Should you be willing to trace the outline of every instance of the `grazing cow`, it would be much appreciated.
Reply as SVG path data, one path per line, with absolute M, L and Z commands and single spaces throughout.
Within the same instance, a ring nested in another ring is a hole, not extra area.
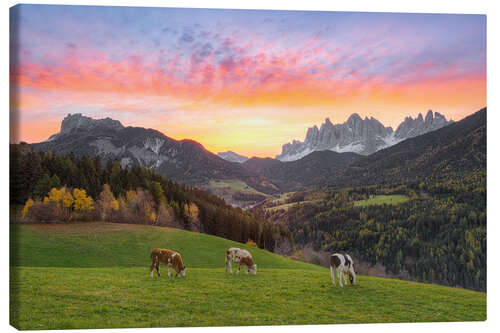
M 246 275 L 250 271 L 253 275 L 257 275 L 256 274 L 257 265 L 255 264 L 251 255 L 247 250 L 233 247 L 229 247 L 226 251 L 226 272 L 228 271 L 228 267 L 231 274 L 232 274 L 232 263 L 239 263 L 237 274 L 239 274 L 241 266 L 245 266 Z
M 356 285 L 356 274 L 354 268 L 354 263 L 351 257 L 347 254 L 340 254 L 336 253 L 331 255 L 330 260 L 330 265 L 331 277 L 333 285 L 336 286 L 335 279 L 335 275 L 338 275 L 338 280 L 340 287 L 343 287 L 342 280 L 343 275 L 345 285 L 347 285 L 346 275 L 349 275 L 349 280 L 352 285 Z
M 166 249 L 157 248 L 152 250 L 150 254 L 151 259 L 150 274 L 153 278 L 153 271 L 155 267 L 159 277 L 160 275 L 160 263 L 167 265 L 168 277 L 171 276 L 170 272 L 170 268 L 173 268 L 176 272 L 176 276 L 185 277 L 186 269 L 184 265 L 180 254 L 176 252 Z

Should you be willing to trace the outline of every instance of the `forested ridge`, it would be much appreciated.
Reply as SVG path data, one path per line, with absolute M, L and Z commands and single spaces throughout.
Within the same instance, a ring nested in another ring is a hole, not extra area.
M 286 215 L 285 220 L 298 245 L 312 244 L 316 250 L 332 252 L 345 251 L 366 262 L 383 264 L 389 272 L 397 274 L 402 270 L 407 271 L 410 277 L 417 280 L 480 290 L 486 290 L 486 207 L 485 175 L 478 175 L 465 179 L 462 183 L 445 181 L 431 186 L 424 184 L 411 184 L 394 188 L 375 186 L 329 191 L 326 200 L 319 203 L 308 203 L 290 207 Z M 352 204 L 357 200 L 365 199 L 375 194 L 395 194 L 410 195 L 410 201 L 396 205 L 370 205 L 362 207 L 356 207 Z
M 253 241 L 260 247 L 273 251 L 276 244 L 281 238 L 291 241 L 291 237 L 285 226 L 272 224 L 258 218 L 253 214 L 226 204 L 224 200 L 199 189 L 175 183 L 147 168 L 136 166 L 123 169 L 118 161 L 108 161 L 104 166 L 99 157 L 76 156 L 70 153 L 64 156 L 57 155 L 49 152 L 42 153 L 36 152 L 27 144 L 10 144 L 10 202 L 14 217 L 22 216 L 26 221 L 30 219 L 35 222 L 70 222 L 74 219 L 83 220 L 103 220 L 130 223 L 138 223 L 170 226 L 203 232 L 241 242 Z
M 442 128 L 404 141 L 400 143 L 367 156 L 358 159 L 340 173 L 324 182 L 335 188 L 384 184 L 394 184 L 412 182 L 424 179 L 430 179 L 438 181 L 442 179 L 460 178 L 461 174 L 477 170 L 486 171 L 486 127 L 487 109 L 483 108 L 462 120 Z
M 256 214 L 268 220 L 285 222 L 294 236 L 297 246 L 312 244 L 316 250 L 332 252 L 345 251 L 366 262 L 383 264 L 389 272 L 397 274 L 404 269 L 415 280 L 486 291 L 486 109 L 482 109 L 461 121 L 441 129 L 409 140 L 354 162 L 343 174 L 345 178 L 338 184 L 327 186 L 316 191 L 327 196 L 322 200 L 309 201 L 290 206 L 287 211 L 255 210 Z M 410 200 L 395 205 L 377 204 L 355 206 L 354 202 L 385 194 L 399 194 L 407 196 Z

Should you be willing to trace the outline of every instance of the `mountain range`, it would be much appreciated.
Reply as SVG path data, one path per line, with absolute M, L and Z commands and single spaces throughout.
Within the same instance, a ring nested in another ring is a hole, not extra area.
M 388 184 L 398 182 L 404 179 L 413 180 L 426 178 L 436 180 L 456 178 L 461 178 L 463 174 L 470 172 L 486 172 L 486 122 L 487 108 L 483 108 L 462 120 L 437 130 L 405 140 L 389 148 L 381 150 L 371 155 L 360 158 L 330 179 L 328 183 L 338 187 L 362 185 Z
M 304 142 L 295 140 L 282 146 L 282 153 L 275 158 L 282 161 L 293 161 L 301 158 L 315 151 L 329 150 L 341 153 L 344 152 L 352 152 L 363 155 L 369 155 L 381 149 L 389 147 L 406 139 L 427 133 L 438 129 L 448 125 L 453 122 L 439 113 L 429 110 L 424 118 L 421 113 L 415 119 L 407 116 L 394 132 L 391 127 L 386 127 L 376 119 L 372 117 L 363 119 L 356 113 L 352 114 L 343 124 L 333 124 L 328 117 L 319 129 L 316 125 L 308 129 L 306 135 Z
M 155 130 L 138 127 L 125 127 L 119 121 L 108 118 L 98 120 L 78 114 L 68 115 L 62 122 L 60 132 L 52 136 L 46 141 L 32 145 L 36 151 L 49 151 L 64 155 L 71 152 L 77 155 L 100 156 L 103 161 L 118 160 L 123 167 L 139 165 L 154 169 L 158 173 L 176 182 L 192 186 L 205 185 L 213 180 L 240 180 L 257 191 L 268 194 L 300 190 L 312 186 L 329 184 L 337 186 L 396 181 L 399 177 L 408 177 L 424 173 L 436 173 L 441 167 L 445 170 L 450 167 L 463 168 L 468 159 L 460 158 L 461 154 L 471 158 L 479 156 L 470 144 L 474 134 L 470 132 L 486 126 L 485 109 L 461 121 L 433 131 L 433 127 L 449 123 L 441 115 L 429 113 L 425 118 L 419 116 L 415 120 L 408 116 L 395 132 L 372 118 L 363 120 L 353 115 L 345 124 L 368 137 L 376 133 L 389 135 L 403 141 L 367 156 L 351 152 L 338 152 L 330 150 L 319 150 L 293 161 L 281 161 L 277 159 L 255 157 L 248 159 L 232 152 L 220 153 L 216 155 L 208 151 L 200 144 L 191 140 L 174 140 Z M 325 125 L 317 132 L 313 129 L 308 137 L 310 141 L 320 143 L 326 128 L 340 129 L 340 125 Z M 239 161 L 233 162 L 223 159 L 221 155 L 227 158 L 235 157 Z M 404 140 L 400 138 L 412 135 L 418 136 Z M 367 127 L 366 120 L 374 126 Z M 448 166 L 442 166 L 446 159 Z M 426 134 L 418 135 L 423 130 Z M 469 146 L 464 146 L 467 139 Z
M 78 113 L 67 115 L 62 122 L 60 132 L 53 135 L 46 141 L 32 145 L 36 151 L 49 151 L 63 155 L 73 153 L 77 155 L 100 156 L 104 162 L 108 160 L 118 160 L 122 167 L 138 165 L 153 169 L 158 173 L 176 182 L 192 186 L 203 184 L 214 179 L 239 179 L 256 189 L 265 193 L 272 193 L 280 191 L 260 175 L 250 172 L 240 164 L 227 161 L 208 151 L 198 142 L 191 140 L 174 140 L 155 130 L 138 127 L 124 126 L 118 121 L 109 118 L 96 120 Z

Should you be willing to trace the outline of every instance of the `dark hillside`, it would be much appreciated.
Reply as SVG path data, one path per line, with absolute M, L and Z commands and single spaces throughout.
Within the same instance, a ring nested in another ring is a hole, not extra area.
M 243 163 L 243 166 L 250 171 L 257 173 L 268 179 L 278 186 L 283 192 L 294 191 L 323 184 L 330 179 L 341 172 L 347 166 L 360 158 L 360 155 L 353 153 L 340 153 L 327 150 L 323 151 L 316 151 L 296 161 L 284 162 L 275 159 L 267 158 L 258 158 L 254 157 Z
M 440 129 L 417 137 L 406 140 L 396 145 L 359 159 L 343 172 L 339 174 L 331 184 L 339 187 L 346 186 L 384 184 L 401 182 L 403 180 L 416 180 L 423 178 L 439 180 L 454 175 L 460 177 L 461 173 L 479 170 L 486 170 L 486 107 L 469 117 Z

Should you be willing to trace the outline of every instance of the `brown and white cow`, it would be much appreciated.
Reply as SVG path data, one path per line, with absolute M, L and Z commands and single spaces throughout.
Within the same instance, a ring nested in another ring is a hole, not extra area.
M 226 272 L 228 271 L 228 267 L 231 274 L 232 274 L 232 263 L 239 263 L 237 274 L 239 274 L 242 264 L 245 268 L 246 273 L 247 275 L 249 270 L 251 274 L 256 275 L 257 266 L 254 261 L 251 254 L 247 250 L 233 247 L 226 248 Z
M 151 259 L 150 274 L 153 278 L 153 271 L 155 267 L 159 277 L 160 275 L 160 263 L 167 266 L 168 276 L 169 277 L 171 276 L 170 272 L 170 268 L 173 268 L 176 272 L 176 276 L 184 277 L 186 272 L 186 268 L 184 265 L 180 254 L 172 250 L 159 248 L 156 248 L 151 251 L 150 255 Z
M 349 280 L 352 285 L 356 285 L 356 274 L 354 268 L 354 263 L 351 257 L 347 254 L 342 254 L 336 253 L 331 255 L 330 260 L 330 265 L 331 277 L 333 285 L 336 286 L 335 279 L 335 275 L 338 275 L 338 280 L 340 287 L 343 287 L 342 280 L 343 275 L 345 285 L 347 285 L 346 275 L 349 275 Z

